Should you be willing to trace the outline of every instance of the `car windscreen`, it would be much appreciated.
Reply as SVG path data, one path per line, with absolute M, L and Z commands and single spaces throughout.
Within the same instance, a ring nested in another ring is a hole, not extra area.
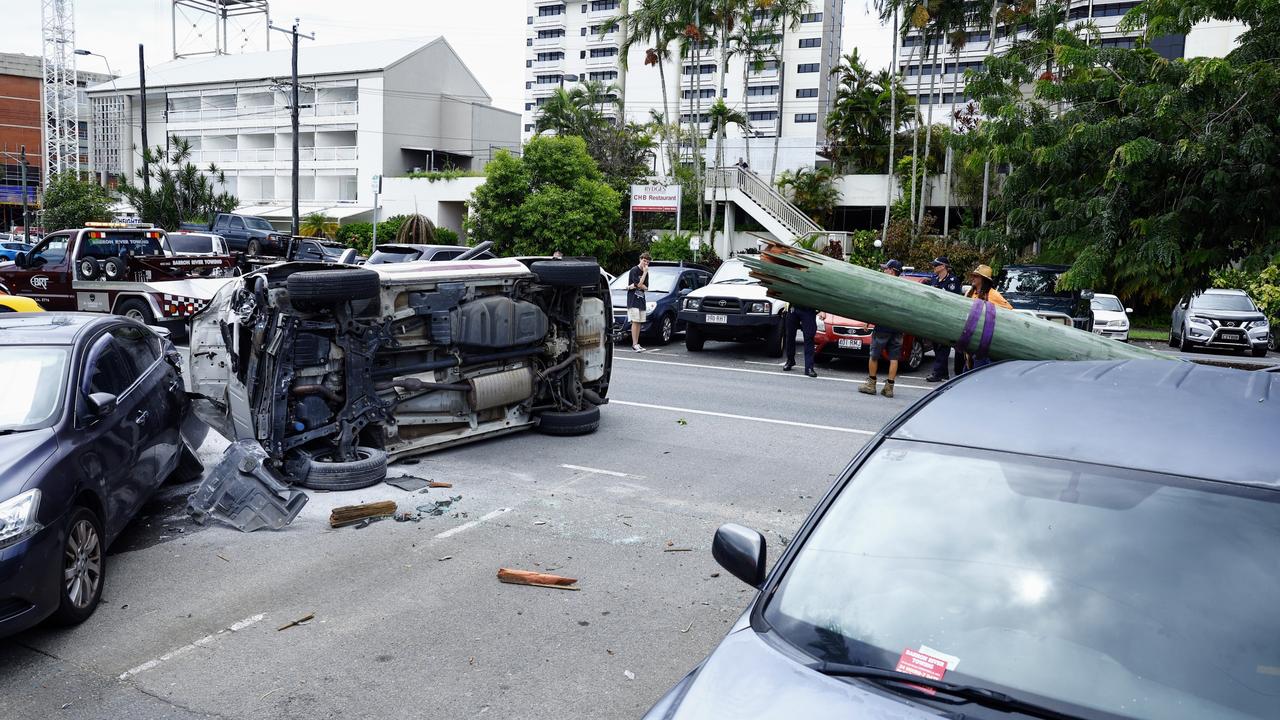
M 757 281 L 749 275 L 749 270 L 741 261 L 726 261 L 718 268 L 712 277 L 711 284 L 722 283 L 756 283 Z
M 1122 303 L 1116 297 L 1096 297 L 1091 300 L 1091 310 L 1096 311 L 1103 311 L 1124 312 L 1125 309 Z
M 1256 307 L 1250 298 L 1244 295 L 1232 294 L 1222 294 L 1214 293 L 1197 296 L 1192 302 L 1191 306 L 1193 310 L 1225 311 L 1234 312 L 1256 312 Z
M 1072 291 L 1058 291 L 1056 287 L 1060 273 L 1054 270 L 1021 268 L 1008 268 L 1000 277 L 997 288 L 1002 295 L 1017 294 L 1061 297 L 1066 298 L 1072 297 Z
M 648 270 L 649 274 L 649 279 L 647 284 L 648 292 L 654 292 L 662 294 L 670 293 L 678 281 L 683 269 L 678 267 L 655 266 L 651 265 Z M 613 280 L 610 286 L 611 290 L 625 290 L 629 284 L 629 270 Z
M 210 253 L 214 252 L 212 237 L 207 236 L 174 234 L 167 235 L 167 240 L 172 250 L 176 253 Z
M 274 230 L 273 226 L 267 221 L 263 219 L 254 217 L 244 217 L 243 219 L 245 227 L 249 229 L 272 231 Z
M 348 248 L 344 246 L 337 246 L 321 244 L 317 244 L 320 250 L 326 257 L 337 258 L 341 256 Z
M 421 251 L 413 248 L 401 247 L 386 247 L 375 250 L 368 260 L 368 264 L 377 264 L 411 262 L 419 259 L 422 255 Z
M 1280 492 L 1097 466 L 901 441 L 886 441 L 846 485 L 799 550 L 763 613 L 780 637 L 819 660 L 894 669 L 907 649 L 955 662 L 943 679 L 999 689 L 1074 716 L 1183 720 L 1210 718 L 1277 718 L 1280 705 L 1280 537 Z
M 6 377 L 6 390 L 0 404 L 0 433 L 21 431 L 47 427 L 57 422 L 61 413 L 63 393 L 66 385 L 67 348 L 56 346 L 32 346 L 0 345 L 0 377 Z

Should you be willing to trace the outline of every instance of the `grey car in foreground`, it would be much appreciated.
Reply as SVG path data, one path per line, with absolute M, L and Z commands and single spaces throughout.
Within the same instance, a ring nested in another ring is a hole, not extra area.
M 873 437 L 830 489 L 767 575 L 765 537 L 741 526 L 725 525 L 716 534 L 712 552 L 721 565 L 760 591 L 722 643 L 648 712 L 645 720 L 794 720 L 798 718 L 1132 718 L 1146 720 L 1280 718 L 1280 506 L 1280 468 L 1269 449 L 1280 432 L 1280 374 L 1208 367 L 1185 362 L 1152 360 L 1121 362 L 1007 362 L 969 373 L 923 398 Z M 1169 442 L 1194 427 L 1197 442 Z M 1206 447 L 1239 449 L 1230 453 L 1205 453 Z M 1098 420 L 1115 431 L 1099 435 Z

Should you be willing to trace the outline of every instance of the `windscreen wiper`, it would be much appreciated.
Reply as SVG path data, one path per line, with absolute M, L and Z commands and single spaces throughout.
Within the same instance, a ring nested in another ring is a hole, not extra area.
M 862 678 L 893 683 L 894 690 L 912 691 L 926 698 L 955 704 L 968 702 L 999 710 L 1017 712 L 1030 716 L 1052 720 L 1081 720 L 1078 716 L 1067 714 L 993 689 L 932 679 L 903 672 L 873 667 L 839 663 L 822 662 L 811 668 L 827 676 Z M 956 699 L 951 700 L 931 695 L 919 688 L 926 688 Z

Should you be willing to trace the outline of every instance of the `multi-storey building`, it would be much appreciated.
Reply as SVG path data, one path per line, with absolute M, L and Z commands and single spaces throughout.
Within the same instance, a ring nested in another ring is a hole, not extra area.
M 481 170 L 497 149 L 519 149 L 519 115 L 493 106 L 491 98 L 443 38 L 392 40 L 333 46 L 302 46 L 299 51 L 300 174 L 298 182 L 300 213 L 319 212 L 339 220 L 367 219 L 373 211 L 372 179 L 375 175 L 398 176 L 414 171 L 447 169 Z M 201 169 L 215 163 L 227 175 L 223 188 L 239 198 L 242 211 L 284 224 L 291 217 L 292 157 L 290 49 L 269 52 L 180 59 L 147 69 L 147 143 L 160 147 L 176 136 L 190 143 L 192 158 Z M 132 178 L 141 161 L 141 104 L 137 74 L 89 89 L 100 130 L 94 134 L 109 170 Z
M 558 89 L 593 80 L 618 85 L 627 122 L 646 123 L 658 112 L 689 127 L 696 119 L 701 136 L 706 137 L 709 129 L 708 111 L 718 93 L 720 50 L 690 45 L 683 62 L 677 62 L 679 43 L 671 43 L 671 56 L 664 61 L 667 107 L 664 102 L 659 68 L 645 64 L 646 51 L 653 44 L 646 39 L 635 43 L 623 65 L 619 54 L 623 39 L 621 31 L 603 32 L 607 22 L 625 11 L 625 3 L 615 0 L 528 0 L 523 131 L 525 138 L 533 134 L 540 106 Z M 734 46 L 725 76 L 724 101 L 748 118 L 748 128 L 729 127 L 723 156 L 727 164 L 743 160 L 767 175 L 772 167 L 773 138 L 780 135 L 777 170 L 812 167 L 818 159 L 816 152 L 825 142 L 824 123 L 836 85 L 830 71 L 839 64 L 844 3 L 837 0 L 814 0 L 796 28 L 783 30 L 763 10 L 756 13 L 755 22 L 767 37 L 754 47 L 761 62 L 748 61 L 748 54 Z M 714 140 L 706 150 L 708 159 L 714 159 Z

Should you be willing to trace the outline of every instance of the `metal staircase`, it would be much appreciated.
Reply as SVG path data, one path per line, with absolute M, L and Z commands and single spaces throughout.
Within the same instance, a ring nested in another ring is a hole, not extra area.
M 781 241 L 793 244 L 800 239 L 815 236 L 828 243 L 835 242 L 847 250 L 847 233 L 828 231 L 821 228 L 785 197 L 753 172 L 739 167 L 725 167 L 708 170 L 706 177 L 705 202 L 722 201 L 731 202 L 744 209 L 767 230 Z

